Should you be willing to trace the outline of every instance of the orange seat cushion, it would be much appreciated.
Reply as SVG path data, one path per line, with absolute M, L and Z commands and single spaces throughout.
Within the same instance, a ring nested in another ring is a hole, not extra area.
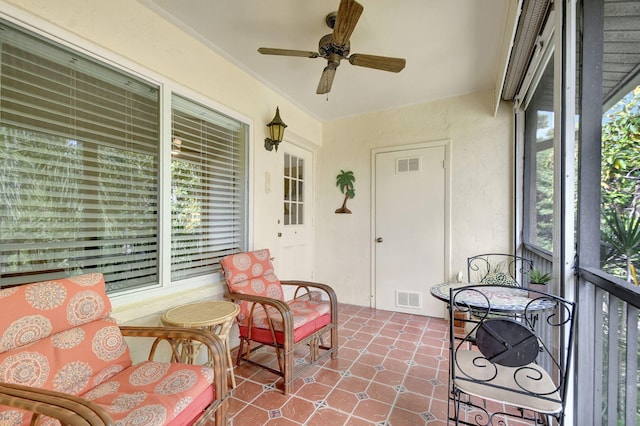
M 26 346 L 0 354 L 0 381 L 10 383 L 57 391 L 74 395 L 82 394 L 129 367 L 132 363 L 128 348 L 119 328 L 112 319 L 103 319 L 58 333 Z
M 325 314 L 310 321 L 294 330 L 293 341 L 296 343 L 302 340 L 323 327 L 331 323 L 331 314 Z M 269 329 L 254 327 L 251 328 L 251 340 L 272 345 L 273 341 L 270 330 Z M 280 344 L 284 344 L 284 333 L 280 331 L 275 331 L 276 341 Z M 240 324 L 239 329 L 240 335 L 243 337 L 248 337 L 249 328 Z
M 104 407 L 110 414 L 117 424 L 143 426 L 156 426 L 172 424 L 186 424 L 214 400 L 215 394 L 213 386 L 213 370 L 206 366 L 146 361 L 126 369 L 82 396 Z
M 330 312 L 330 304 L 327 302 L 320 302 L 308 300 L 301 300 L 298 299 L 287 302 L 293 317 L 293 328 L 297 329 L 306 324 L 313 321 L 322 316 Z M 252 326 L 259 328 L 269 329 L 268 319 L 270 319 L 273 326 L 276 331 L 284 331 L 283 320 L 278 310 L 271 306 L 267 306 L 268 317 L 264 310 L 261 306 L 254 309 L 253 320 Z M 248 325 L 249 319 L 245 318 L 239 321 L 240 325 Z

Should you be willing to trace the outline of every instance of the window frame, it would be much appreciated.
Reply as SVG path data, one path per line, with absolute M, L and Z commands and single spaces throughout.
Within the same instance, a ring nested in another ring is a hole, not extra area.
M 547 16 L 530 62 L 515 100 L 514 98 L 517 123 L 521 125 L 520 132 L 516 135 L 517 145 L 521 147 L 522 157 L 516 157 L 516 167 L 521 167 L 520 171 L 522 178 L 522 194 L 517 194 L 516 201 L 522 208 L 521 213 L 521 228 L 516 230 L 522 246 L 542 257 L 551 260 L 554 250 L 547 250 L 531 240 L 532 235 L 537 236 L 537 214 L 536 203 L 537 187 L 536 160 L 535 156 L 531 156 L 532 148 L 535 148 L 536 137 L 528 137 L 526 133 L 532 131 L 527 125 L 530 105 L 535 96 L 549 62 L 553 66 L 554 90 L 553 97 L 554 133 L 552 141 L 552 149 L 556 150 L 558 145 L 555 141 L 559 127 L 558 117 L 555 113 L 555 107 L 557 103 L 555 88 L 559 70 L 557 66 L 558 52 L 562 50 L 557 48 L 556 44 L 561 38 L 555 30 L 556 24 L 556 17 L 562 14 L 552 9 Z M 554 199 L 553 197 L 554 210 L 556 207 L 557 181 L 554 170 L 553 185 Z M 552 229 L 558 224 L 551 223 Z M 520 248 L 517 240 L 516 247 Z M 554 162 L 554 169 L 558 165 Z M 552 240 L 552 247 L 556 243 Z
M 554 65 L 554 54 L 553 49 L 549 49 L 547 60 L 539 62 L 540 75 L 536 85 L 531 87 L 530 91 L 531 95 L 528 104 L 524 106 L 522 114 L 524 118 L 523 123 L 524 128 L 523 181 L 523 227 L 522 238 L 525 245 L 546 256 L 551 257 L 553 250 L 539 244 L 539 237 L 538 204 L 537 200 L 538 190 L 538 173 L 537 158 L 538 154 L 551 149 L 551 156 L 554 156 L 553 152 L 556 148 L 554 143 L 556 126 L 553 107 L 551 104 L 551 111 L 545 111 L 551 115 L 554 122 L 551 127 L 554 133 L 551 138 L 544 141 L 538 141 L 538 137 L 534 133 L 541 129 L 537 128 L 537 119 L 541 110 L 533 106 L 538 94 L 538 89 L 545 90 L 541 86 L 547 67 Z M 551 190 L 556 194 L 555 181 L 555 176 L 552 175 Z M 553 222 L 554 218 L 552 213 L 550 226 L 551 230 L 555 226 Z M 536 123 L 532 127 L 527 124 L 534 119 Z M 553 235 L 550 235 L 550 241 L 553 246 Z M 550 201 L 554 204 L 554 195 Z
M 158 199 L 159 222 L 158 229 L 158 283 L 139 288 L 126 289 L 108 294 L 115 307 L 147 301 L 151 298 L 161 298 L 172 294 L 199 289 L 209 297 L 223 292 L 223 282 L 221 274 L 217 272 L 172 282 L 171 277 L 171 148 L 171 98 L 173 94 L 205 106 L 242 123 L 246 128 L 244 164 L 244 197 L 243 204 L 244 240 L 242 244 L 246 249 L 252 239 L 251 213 L 252 207 L 251 193 L 252 171 L 249 166 L 252 155 L 253 124 L 252 119 L 199 93 L 106 49 L 96 45 L 90 41 L 71 34 L 65 30 L 18 10 L 10 8 L 0 12 L 0 18 L 25 31 L 31 32 L 51 42 L 80 53 L 105 65 L 130 74 L 142 80 L 159 87 L 160 129 Z M 137 310 L 132 317 L 139 317 L 145 314 Z

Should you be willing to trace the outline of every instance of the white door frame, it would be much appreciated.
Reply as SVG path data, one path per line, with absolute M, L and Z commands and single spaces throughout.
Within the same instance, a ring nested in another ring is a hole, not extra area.
M 376 154 L 383 153 L 410 150 L 415 149 L 439 147 L 444 147 L 445 151 L 444 170 L 445 168 L 444 209 L 445 213 L 444 248 L 444 257 L 445 261 L 444 269 L 445 277 L 451 277 L 450 258 L 450 250 L 451 246 L 450 241 L 451 236 L 450 221 L 451 181 L 450 177 L 451 169 L 451 139 L 440 140 L 404 145 L 393 146 L 373 149 L 371 152 L 371 227 L 370 235 L 372 236 L 370 243 L 371 257 L 371 267 L 370 274 L 371 278 L 370 299 L 370 308 L 376 307 L 376 214 L 375 208 L 376 204 L 376 188 L 375 184 L 376 168 Z

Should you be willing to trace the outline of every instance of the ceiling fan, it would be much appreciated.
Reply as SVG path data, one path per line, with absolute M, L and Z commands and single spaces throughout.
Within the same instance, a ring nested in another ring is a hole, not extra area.
M 318 52 L 260 47 L 257 51 L 263 54 L 315 58 L 321 57 L 327 60 L 327 64 L 322 73 L 316 92 L 318 94 L 327 94 L 331 89 L 336 70 L 342 59 L 348 60 L 350 64 L 358 66 L 399 73 L 405 66 L 406 62 L 405 58 L 399 58 L 362 54 L 355 53 L 350 55 L 350 44 L 349 39 L 354 30 L 359 18 L 363 11 L 363 6 L 354 0 L 341 0 L 338 10 L 327 15 L 325 21 L 328 26 L 333 29 L 333 33 L 325 35 L 320 39 Z

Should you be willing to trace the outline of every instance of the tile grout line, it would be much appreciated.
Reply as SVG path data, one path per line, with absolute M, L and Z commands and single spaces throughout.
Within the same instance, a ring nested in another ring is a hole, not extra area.
M 314 409 L 308 419 L 312 418 L 321 408 L 327 407 L 326 401 L 326 397 L 332 393 L 333 391 L 337 389 L 338 385 L 342 382 L 344 378 L 349 376 L 343 374 L 339 371 L 336 372 L 341 376 L 339 380 L 335 383 L 327 393 L 325 397 L 320 401 L 310 401 L 314 404 Z M 349 372 L 356 362 L 358 358 L 358 357 L 352 360 L 349 366 L 346 370 L 346 372 Z M 305 421 L 301 426 L 306 426 L 308 421 Z M 351 413 L 346 413 L 349 419 L 351 417 Z M 316 372 L 313 376 L 315 380 L 315 374 L 319 373 Z M 325 360 L 326 363 L 329 360 Z M 341 410 L 336 410 L 341 412 Z M 340 346 L 337 347 L 340 349 Z M 350 317 L 353 318 L 353 316 Z
M 391 417 L 393 413 L 393 410 L 396 406 L 403 390 L 399 389 L 396 393 L 393 403 L 391 405 L 391 409 L 385 421 L 384 425 L 391 425 Z M 419 342 L 417 342 L 411 356 L 410 361 L 415 363 L 415 357 L 419 349 L 422 344 L 422 339 L 424 336 L 428 323 L 428 319 L 426 324 L 423 328 L 419 338 Z M 402 389 L 406 389 L 404 386 L 406 379 L 410 369 L 411 365 L 408 365 L 408 367 L 404 373 L 400 386 Z M 401 335 L 396 338 L 395 343 L 397 343 Z M 412 314 L 408 320 L 412 320 L 413 316 Z M 389 356 L 387 353 L 386 360 Z M 407 322 L 405 322 L 405 327 Z
M 417 320 L 413 314 L 391 312 L 382 319 L 369 309 L 361 306 L 360 309 L 344 314 L 346 321 L 341 322 L 340 326 L 347 324 L 351 319 L 358 318 L 352 324 L 355 328 L 341 328 L 341 336 L 347 335 L 353 338 L 345 340 L 343 347 L 350 340 L 362 340 L 353 336 L 358 333 L 371 334 L 371 339 L 361 349 L 349 348 L 359 352 L 347 365 L 345 369 L 335 369 L 324 366 L 330 358 L 314 366 L 319 368 L 312 375 L 299 378 L 303 380 L 307 378 L 313 379 L 306 383 L 316 382 L 329 387 L 329 389 L 321 400 L 312 400 L 299 395 L 295 392 L 289 395 L 286 401 L 281 404 L 278 409 L 282 415 L 282 408 L 295 398 L 312 404 L 313 409 L 302 423 L 287 417 L 288 420 L 295 424 L 305 426 L 323 408 L 328 408 L 327 397 L 337 390 L 347 377 L 353 376 L 350 371 L 357 365 L 361 365 L 358 361 L 363 354 L 370 353 L 378 356 L 378 352 L 369 352 L 368 348 L 378 337 L 393 338 L 389 335 L 382 335 L 381 331 L 393 324 L 402 326 L 400 331 L 404 331 L 407 327 L 420 328 L 420 332 L 414 340 L 406 340 L 402 338 L 403 333 L 397 333 L 390 345 L 385 345 L 388 349 L 380 362 L 382 366 L 387 360 L 404 361 L 407 365 L 399 385 L 391 388 L 396 391 L 385 419 L 378 422 L 363 418 L 355 414 L 355 409 L 362 400 L 358 398 L 358 400 L 352 409 L 348 412 L 341 409 L 330 407 L 335 411 L 346 416 L 346 421 L 357 420 L 368 422 L 379 426 L 391 424 L 391 417 L 403 393 L 407 392 L 405 385 L 408 376 L 413 365 L 423 365 L 416 362 L 416 357 L 422 348 L 429 345 L 423 342 L 429 332 L 429 326 L 431 318 L 420 316 Z M 332 385 L 315 381 L 317 375 L 323 369 L 330 370 L 340 375 L 339 379 Z M 411 342 L 414 346 L 406 360 L 393 357 L 390 354 L 393 349 L 406 350 L 402 344 L 398 345 L 402 341 Z M 243 378 L 243 382 L 247 381 L 261 387 L 261 391 L 249 401 L 242 401 L 247 404 L 252 405 L 267 392 L 274 391 L 270 389 L 266 389 L 265 385 L 250 378 L 252 376 Z M 369 379 L 358 376 L 354 376 L 366 382 L 365 394 L 374 382 L 385 386 L 386 383 L 374 381 L 375 374 Z M 417 412 L 407 409 L 407 411 L 420 416 L 426 425 L 431 421 L 423 417 L 421 412 Z M 379 329 L 374 333 L 369 330 L 363 331 L 364 327 L 375 327 Z M 406 318 L 394 319 L 394 315 L 406 315 Z M 370 324 L 371 321 L 383 321 L 381 325 Z M 426 411 L 433 416 L 431 403 Z M 440 372 L 440 361 L 435 368 L 436 372 Z M 386 367 L 385 371 L 396 372 L 396 370 Z M 269 417 L 270 410 L 262 408 Z M 376 399 L 372 399 L 381 403 L 385 402 Z M 440 347 L 440 356 L 442 356 L 442 347 Z M 421 324 L 410 324 L 414 321 Z M 277 380 L 269 385 L 275 385 Z M 347 361 L 344 357 L 341 361 Z M 433 399 L 433 395 L 427 398 Z M 368 399 L 372 398 L 367 395 Z M 234 414 L 235 417 L 239 412 Z

